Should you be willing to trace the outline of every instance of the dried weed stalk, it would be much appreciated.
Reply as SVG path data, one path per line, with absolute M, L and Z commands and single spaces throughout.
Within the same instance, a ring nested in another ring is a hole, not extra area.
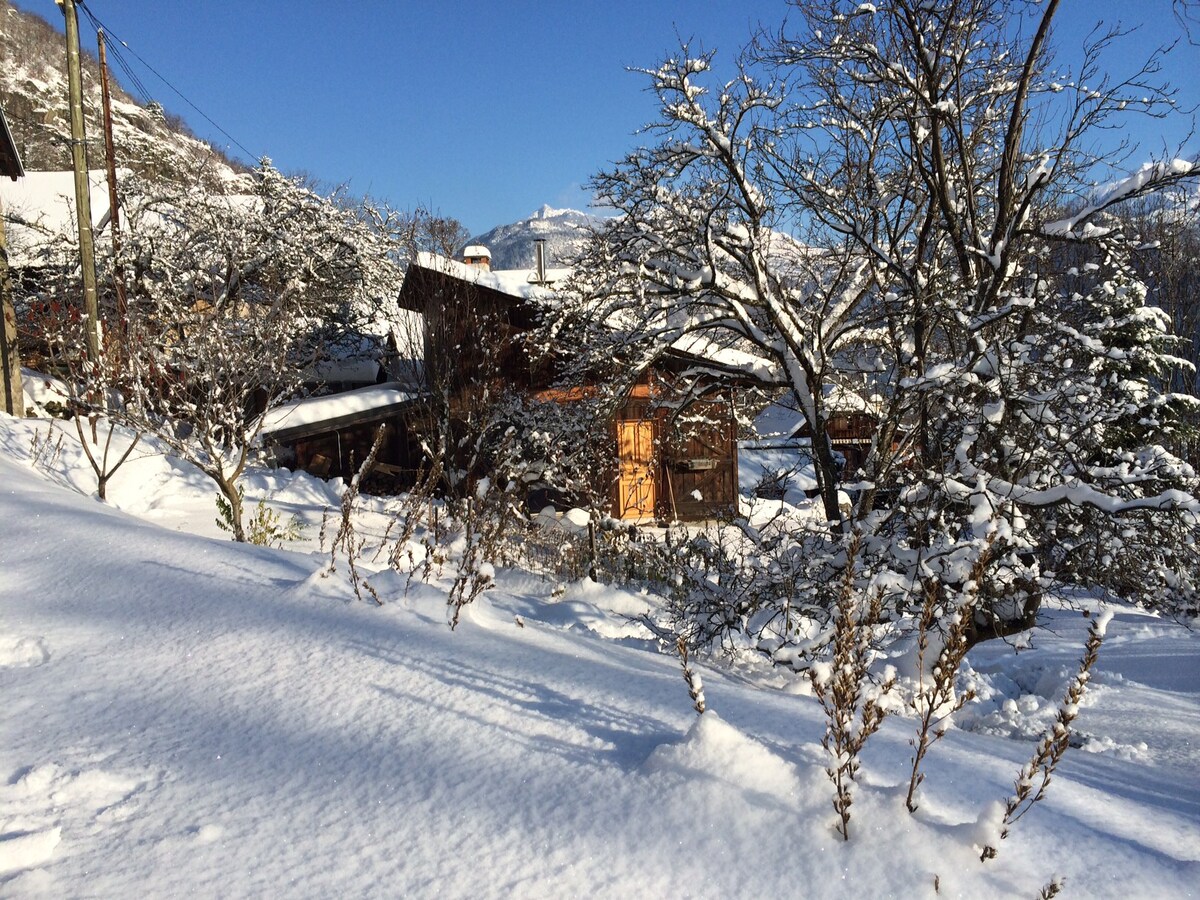
M 331 544 L 328 574 L 336 570 L 336 561 L 339 549 L 345 554 L 352 586 L 358 599 L 363 600 L 363 589 L 367 592 L 377 605 L 384 605 L 378 593 L 364 580 L 358 571 L 356 562 L 360 558 L 367 539 L 358 535 L 355 530 L 353 520 L 354 505 L 360 493 L 362 480 L 371 471 L 386 435 L 386 424 L 380 424 L 370 450 L 344 492 L 342 499 L 340 524 Z M 323 522 L 322 529 L 322 544 L 325 527 Z
M 918 717 L 917 735 L 909 741 L 914 750 L 909 785 L 905 802 L 909 812 L 914 813 L 918 807 L 916 791 L 926 778 L 920 767 L 930 747 L 945 735 L 948 719 L 975 696 L 972 690 L 955 696 L 955 680 L 969 646 L 968 634 L 979 598 L 979 589 L 990 555 L 990 544 L 981 554 L 972 567 L 962 600 L 947 624 L 942 645 L 926 680 L 925 662 L 930 649 L 930 640 L 943 604 L 942 592 L 934 579 L 926 580 L 923 585 L 924 597 L 919 621 L 917 663 L 919 675 L 918 688 L 908 705 Z
M 879 620 L 882 603 L 882 591 L 870 593 L 860 616 L 860 597 L 854 585 L 854 567 L 858 546 L 857 536 L 849 546 L 844 577 L 836 604 L 832 662 L 814 666 L 810 669 L 810 678 L 816 695 L 828 720 L 821 744 L 834 760 L 825 770 L 835 787 L 834 808 L 838 816 L 837 830 L 845 840 L 849 840 L 848 824 L 852 802 L 852 786 L 860 767 L 859 757 L 866 742 L 879 728 L 887 712 L 878 700 L 894 686 L 894 679 L 889 678 L 877 685 L 870 683 L 869 666 L 872 658 L 871 623 Z
M 427 581 L 431 575 L 429 553 L 421 564 L 417 564 L 412 547 L 420 527 L 424 525 L 428 534 L 432 534 L 436 541 L 439 524 L 436 503 L 437 489 L 444 475 L 441 458 L 434 458 L 428 467 L 424 467 L 419 471 L 412 488 L 405 493 L 402 507 L 388 527 L 384 541 L 393 540 L 388 558 L 389 565 L 397 571 L 406 570 L 410 578 L 418 569 L 423 567 L 422 578 Z
M 447 605 L 450 611 L 449 627 L 455 629 L 460 620 L 462 610 L 486 590 L 494 585 L 494 561 L 501 559 L 509 530 L 520 517 L 508 490 L 492 482 L 478 499 L 467 499 L 462 517 L 463 547 L 456 576 L 447 596 Z
M 57 465 L 63 449 L 64 437 L 63 432 L 57 432 L 57 440 L 55 440 L 56 430 L 51 422 L 44 437 L 35 430 L 31 436 L 30 453 L 32 466 L 45 472 L 49 472 Z
M 677 638 L 676 648 L 681 661 L 683 676 L 688 688 L 689 695 L 693 703 L 693 707 L 699 716 L 706 712 L 706 704 L 701 676 L 690 667 L 689 652 L 686 638 L 682 635 Z
M 1070 683 L 1057 711 L 1055 721 L 1041 739 L 1031 759 L 1021 770 L 1016 781 L 1014 794 L 1007 801 L 999 826 L 999 841 L 1008 837 L 1011 826 L 1044 797 L 1053 773 L 1069 746 L 1070 726 L 1078 714 L 1080 704 L 1083 698 L 1112 614 L 1106 611 L 1092 621 L 1084 651 L 1077 673 Z M 995 844 L 984 844 L 980 858 L 984 861 L 995 858 L 998 852 Z M 1048 888 L 1056 885 L 1053 880 Z

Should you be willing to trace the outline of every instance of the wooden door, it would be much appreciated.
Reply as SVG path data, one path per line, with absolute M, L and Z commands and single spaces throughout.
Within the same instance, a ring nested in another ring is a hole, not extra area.
M 668 464 L 665 468 L 666 502 L 675 518 L 686 521 L 714 518 L 736 507 L 736 457 L 732 426 L 719 420 L 705 423 L 694 422 L 674 431 L 664 443 Z M 698 412 L 720 412 L 719 408 L 696 407 Z
M 621 519 L 652 517 L 657 499 L 653 465 L 654 449 L 654 428 L 651 419 L 617 420 L 617 429 L 620 470 L 618 482 L 617 512 Z

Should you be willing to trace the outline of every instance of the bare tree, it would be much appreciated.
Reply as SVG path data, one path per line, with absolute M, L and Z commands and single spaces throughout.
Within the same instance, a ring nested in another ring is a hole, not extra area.
M 246 540 L 238 480 L 250 461 L 267 407 L 288 398 L 301 384 L 304 369 L 347 332 L 391 315 L 401 276 L 395 231 L 399 217 L 379 205 L 320 195 L 277 172 L 265 160 L 253 175 L 216 189 L 206 177 L 191 183 L 132 177 L 124 186 L 128 226 L 120 262 L 127 276 L 129 322 L 118 322 L 109 308 L 105 357 L 94 365 L 82 358 L 70 337 L 75 307 L 65 278 L 47 277 L 38 297 L 26 298 L 26 306 L 45 309 L 43 342 L 48 341 L 52 363 L 69 372 L 78 410 L 92 421 L 101 414 L 156 437 L 211 478 L 229 509 L 234 538 Z M 49 273 L 70 271 L 69 242 L 48 234 L 44 256 Z M 86 445 L 102 489 L 112 471 L 105 442 L 97 455 Z
M 395 218 L 387 210 L 368 204 L 350 204 L 338 196 L 324 197 L 276 172 L 265 159 L 256 171 L 251 193 L 224 196 L 171 183 L 139 185 L 144 194 L 126 207 L 136 210 L 126 247 L 125 269 L 135 273 L 129 307 L 156 330 L 160 339 L 143 346 L 156 372 L 155 433 L 213 480 L 230 509 L 234 538 L 245 541 L 238 481 L 249 460 L 268 407 L 290 397 L 303 379 L 303 371 L 336 336 L 380 314 L 378 302 L 393 300 L 401 278 L 390 228 Z

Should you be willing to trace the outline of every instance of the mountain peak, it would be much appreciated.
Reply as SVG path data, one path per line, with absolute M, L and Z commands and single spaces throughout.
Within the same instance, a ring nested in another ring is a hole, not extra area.
M 569 208 L 554 208 L 548 204 L 544 204 L 528 218 L 542 220 L 567 216 L 588 217 L 588 214 L 581 211 Z
M 549 266 L 555 267 L 569 265 L 582 248 L 590 231 L 599 221 L 599 217 L 575 209 L 561 209 L 545 204 L 527 218 L 513 223 L 498 226 L 482 234 L 473 236 L 468 243 L 485 245 L 491 253 L 493 270 L 531 269 L 535 264 L 534 241 L 545 240 Z

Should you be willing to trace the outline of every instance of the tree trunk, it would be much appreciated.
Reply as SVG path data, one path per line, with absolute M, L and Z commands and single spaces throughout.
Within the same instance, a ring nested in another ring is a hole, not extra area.
M 8 263 L 7 249 L 2 216 L 0 216 L 0 304 L 3 320 L 3 330 L 0 336 L 0 381 L 3 385 L 4 396 L 0 403 L 0 410 L 17 417 L 24 417 L 24 402 L 17 339 L 16 317 L 12 299 L 12 288 Z
M 837 464 L 827 430 L 827 422 L 818 409 L 814 421 L 810 422 L 812 454 L 815 474 L 823 505 L 826 520 L 834 524 L 834 533 L 840 533 L 843 527 L 842 514 L 838 500 L 839 484 Z M 793 392 L 800 405 L 800 409 L 804 409 L 803 403 L 797 392 Z
M 248 542 L 243 523 L 243 495 L 238 491 L 236 481 L 221 477 L 216 480 L 221 491 L 229 505 L 231 514 L 231 523 L 234 540 L 238 542 Z

